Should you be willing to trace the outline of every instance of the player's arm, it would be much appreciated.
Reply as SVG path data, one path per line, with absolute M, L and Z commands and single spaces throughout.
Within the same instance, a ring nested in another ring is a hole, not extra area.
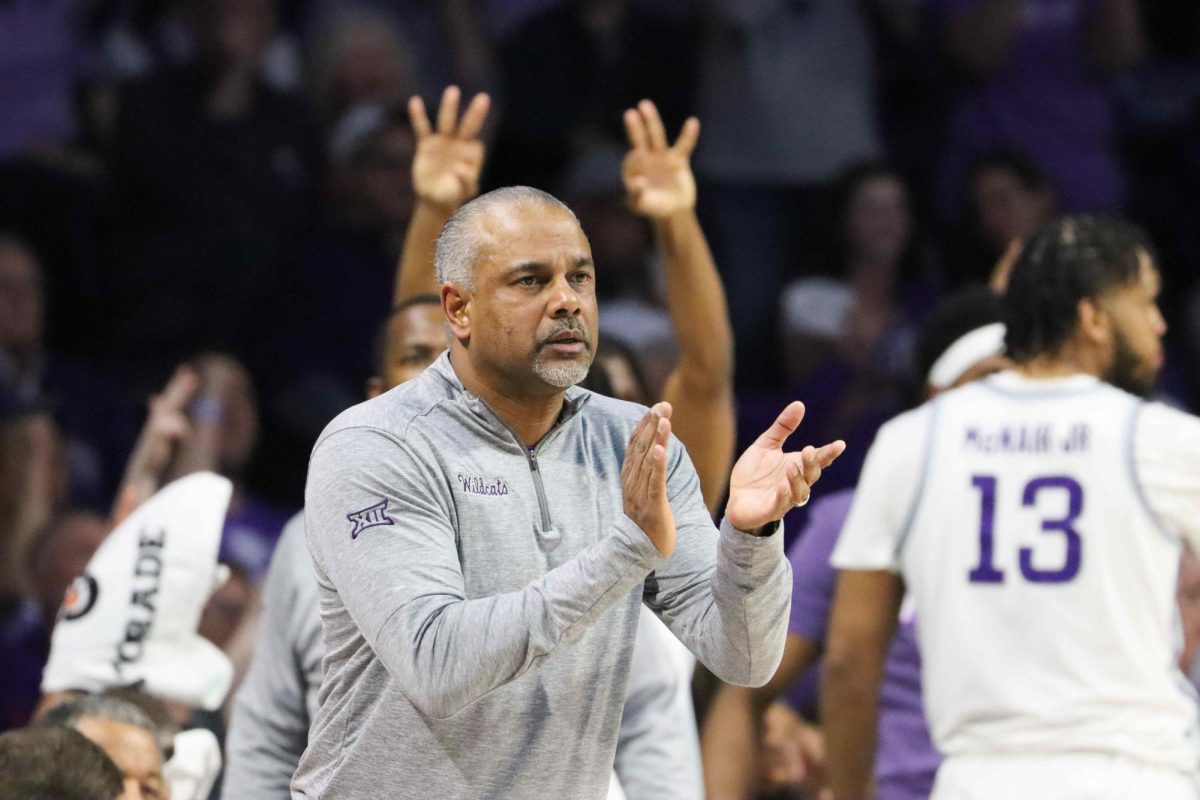
M 636 109 L 626 110 L 624 120 L 631 149 L 623 161 L 623 176 L 631 209 L 652 221 L 666 264 L 668 309 L 679 348 L 679 362 L 667 378 L 662 399 L 673 404 L 672 430 L 686 447 L 700 479 L 701 491 L 710 513 L 716 513 L 726 489 L 735 446 L 735 418 L 733 398 L 733 339 L 724 292 L 714 261 L 695 212 L 696 184 L 689 161 L 699 134 L 699 121 L 690 117 L 674 145 L 669 144 L 660 115 L 652 102 L 644 99 Z
M 770 704 L 783 695 L 795 680 L 818 659 L 819 649 L 815 643 L 801 636 L 788 634 L 782 660 L 773 677 L 763 687 L 751 688 L 722 683 L 715 694 L 703 724 L 701 734 L 701 747 L 705 786 L 708 800 L 747 800 L 755 796 L 759 773 L 759 747 L 763 716 Z
M 408 107 L 411 122 L 417 141 L 412 176 L 416 204 L 405 238 L 401 258 L 397 268 L 393 300 L 394 304 L 419 294 L 435 294 L 439 291 L 434 265 L 436 242 L 444 224 L 459 207 L 477 194 L 485 147 L 479 137 L 491 102 L 487 94 L 476 94 L 460 119 L 458 112 L 462 92 L 453 85 L 443 92 L 435 130 L 428 117 L 421 97 L 411 97 Z
M 561 644 L 576 641 L 612 606 L 626 599 L 665 558 L 659 547 L 670 553 L 675 531 L 666 496 L 666 418 L 649 411 L 632 433 L 621 475 L 624 512 L 595 544 L 518 591 L 468 600 L 452 519 L 453 498 L 432 453 L 421 454 L 387 432 L 367 426 L 339 430 L 319 441 L 311 457 L 306 492 L 306 531 L 317 574 L 330 582 L 367 642 L 409 700 L 424 716 L 443 719 L 541 664 Z
M 899 576 L 888 570 L 866 571 L 848 570 L 842 572 L 838 581 L 821 681 L 821 712 L 824 725 L 828 758 L 827 773 L 835 800 L 855 800 L 866 797 L 872 780 L 875 749 L 879 691 L 889 644 L 896 626 L 903 590 Z
M 821 706 L 826 738 L 827 774 L 836 800 L 856 800 L 865 796 L 872 777 L 879 689 L 888 647 L 896 625 L 903 592 L 899 575 L 901 543 L 920 496 L 925 459 L 936 411 L 935 401 L 884 424 L 868 452 L 852 504 L 830 562 L 840 571 L 835 589 L 822 673 Z
M 320 627 L 315 582 L 311 573 L 311 563 L 300 550 L 306 548 L 302 518 L 298 516 L 287 525 L 271 561 L 264 586 L 258 644 L 244 681 L 234 697 L 226 746 L 226 763 L 222 789 L 226 798 L 290 799 L 289 785 L 306 746 L 310 721 L 307 707 L 308 677 L 299 670 L 297 645 L 312 640 L 311 629 Z

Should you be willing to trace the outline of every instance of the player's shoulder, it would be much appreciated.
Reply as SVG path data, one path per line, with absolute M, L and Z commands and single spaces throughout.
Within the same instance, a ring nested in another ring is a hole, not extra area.
M 894 417 L 883 424 L 876 435 L 875 445 L 903 444 L 907 446 L 917 446 L 924 443 L 933 424 L 936 414 L 936 404 L 944 401 L 945 395 L 917 406 Z
M 1138 409 L 1137 438 L 1144 443 L 1152 443 L 1157 446 L 1200 448 L 1200 418 L 1192 414 L 1161 401 L 1146 401 L 1141 403 Z

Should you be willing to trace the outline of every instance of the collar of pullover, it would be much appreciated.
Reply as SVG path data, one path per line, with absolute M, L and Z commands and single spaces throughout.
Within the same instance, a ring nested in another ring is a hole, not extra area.
M 426 371 L 425 375 L 441 382 L 455 402 L 469 409 L 490 428 L 516 438 L 515 432 L 484 400 L 468 391 L 463 385 L 452 365 L 447 351 L 440 356 Z M 575 385 L 565 389 L 563 408 L 558 420 L 547 436 L 580 411 L 592 393 Z

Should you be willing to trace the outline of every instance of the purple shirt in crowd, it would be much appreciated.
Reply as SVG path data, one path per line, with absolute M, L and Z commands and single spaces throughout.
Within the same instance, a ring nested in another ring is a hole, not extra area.
M 219 558 L 221 562 L 235 566 L 243 570 L 253 583 L 259 583 L 264 577 L 276 544 L 292 513 L 268 503 L 246 495 L 234 500 L 227 514 L 220 543 Z
M 39 146 L 65 144 L 75 133 L 75 105 L 73 94 L 76 80 L 83 71 L 84 56 L 80 32 L 86 4 L 80 0 L 10 0 L 0 3 L 0 90 L 0 107 L 5 111 L 0 117 L 0 160 L 16 157 Z
M 952 211 L 960 205 L 967 171 L 972 160 L 1001 146 L 1022 150 L 1052 177 L 1064 212 L 1118 212 L 1121 206 L 1122 180 L 1115 149 L 1113 99 L 1108 84 L 1092 73 L 1086 40 L 1089 17 L 1096 12 L 1101 0 L 1025 0 L 1010 51 L 996 73 L 971 85 L 959 99 L 952 113 L 939 197 L 944 211 Z M 981 0 L 935 0 L 937 12 L 945 24 L 980 5 Z
M 902 616 L 890 649 L 881 689 L 877 752 L 875 766 L 878 800 L 925 800 L 931 792 L 940 757 L 931 743 L 922 708 L 920 661 L 913 618 Z M 823 642 L 827 634 L 837 572 L 830 564 L 831 555 L 852 503 L 854 490 L 843 490 L 814 501 L 807 526 L 787 553 L 793 569 L 793 586 L 789 633 L 817 643 Z

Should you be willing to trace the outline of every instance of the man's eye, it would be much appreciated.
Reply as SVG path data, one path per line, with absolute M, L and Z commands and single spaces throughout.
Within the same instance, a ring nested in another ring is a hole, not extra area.
M 518 279 L 517 284 L 523 286 L 529 287 L 536 286 L 538 282 L 537 276 L 528 275 Z
M 590 282 L 592 277 L 590 273 L 585 272 L 576 273 L 573 277 L 574 282 L 582 284 Z

